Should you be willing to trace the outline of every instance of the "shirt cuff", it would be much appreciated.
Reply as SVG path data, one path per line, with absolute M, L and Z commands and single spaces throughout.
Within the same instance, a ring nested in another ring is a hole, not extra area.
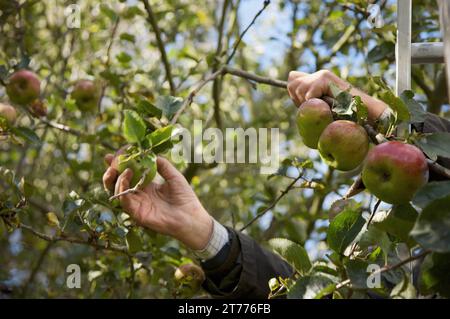
M 225 245 L 229 240 L 229 235 L 227 229 L 213 218 L 213 230 L 210 238 L 208 243 L 204 249 L 200 250 L 194 250 L 193 252 L 196 257 L 204 261 L 215 257 L 218 253 Z

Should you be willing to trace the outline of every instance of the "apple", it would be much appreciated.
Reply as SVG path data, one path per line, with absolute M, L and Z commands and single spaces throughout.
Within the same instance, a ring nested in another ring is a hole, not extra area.
M 319 138 L 323 131 L 333 120 L 333 116 L 329 106 L 325 101 L 317 98 L 312 98 L 301 104 L 297 113 L 296 121 L 298 130 L 306 146 L 313 149 L 317 149 Z
M 31 71 L 27 70 L 19 70 L 10 76 L 6 87 L 6 91 L 9 97 L 12 102 L 18 104 L 25 105 L 39 98 L 40 94 L 40 81 L 35 73 Z
M 79 80 L 75 85 L 72 90 L 71 97 L 75 100 L 76 104 L 81 111 L 87 112 L 91 112 L 95 111 L 98 105 L 99 99 L 99 92 L 98 88 L 94 82 L 89 80 Z
M 116 152 L 115 156 L 110 166 L 116 169 L 121 175 L 129 167 L 133 172 L 133 176 L 130 185 L 131 188 L 135 186 L 139 181 L 141 179 L 142 175 L 145 170 L 142 168 L 137 159 L 133 158 L 128 160 L 129 155 L 125 154 L 124 155 L 126 147 Z M 154 178 L 156 174 L 156 169 L 154 170 L 150 170 L 147 174 L 141 188 L 145 188 Z
M 203 270 L 198 266 L 192 263 L 188 263 L 190 264 L 185 264 L 178 267 L 175 272 L 174 276 L 176 281 L 181 282 L 187 281 L 194 282 L 201 284 L 205 279 L 205 275 Z
M 17 113 L 14 107 L 11 106 L 11 105 L 0 103 L 0 117 L 3 117 L 8 123 L 9 124 L 13 124 L 15 121 L 17 117 Z
M 420 187 L 427 183 L 429 174 L 426 159 L 421 150 L 412 145 L 396 141 L 390 141 L 378 145 L 369 151 L 362 172 L 362 179 L 364 184 L 368 190 L 382 201 L 393 204 L 400 204 L 409 202 Z
M 30 104 L 30 110 L 34 117 L 42 117 L 47 115 L 47 108 L 44 103 L 44 102 L 38 99 L 37 99 Z
M 333 122 L 327 126 L 320 136 L 318 144 L 318 149 L 323 160 L 330 166 L 342 171 L 349 171 L 354 169 L 360 165 L 366 156 L 369 149 L 369 138 L 365 130 L 359 125 L 351 121 L 345 120 L 339 120 Z

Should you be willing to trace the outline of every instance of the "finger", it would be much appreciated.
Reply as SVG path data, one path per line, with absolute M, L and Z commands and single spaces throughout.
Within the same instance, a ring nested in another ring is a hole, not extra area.
M 321 88 L 317 85 L 313 86 L 311 86 L 308 91 L 307 91 L 305 95 L 305 99 L 308 100 L 314 98 L 319 98 L 323 96 L 323 93 Z
M 105 162 L 110 166 L 114 158 L 114 155 L 112 154 L 106 154 L 104 158 Z
M 116 195 L 125 191 L 130 188 L 130 182 L 132 178 L 133 174 L 132 170 L 128 168 L 119 176 L 119 177 L 115 185 L 115 195 Z
M 109 167 L 106 171 L 103 176 L 103 183 L 105 190 L 107 190 L 111 191 L 114 189 L 114 185 L 116 181 L 118 176 L 118 172 L 117 170 L 112 168 L 113 167 Z
M 300 102 L 301 105 L 306 99 L 305 98 L 306 93 L 308 89 L 308 84 L 306 83 L 300 83 L 297 87 L 295 93 L 297 98 Z
M 294 81 L 289 82 L 287 87 L 289 96 L 293 100 L 297 107 L 301 104 L 301 103 L 297 96 L 295 92 L 298 86 L 301 82 L 296 80 L 292 80 Z
M 309 75 L 309 74 L 304 72 L 298 71 L 290 71 L 288 77 L 288 81 L 291 81 L 304 76 Z
M 116 184 L 115 191 L 115 195 L 122 193 L 129 189 L 130 185 L 130 182 L 132 178 L 133 174 L 132 170 L 128 168 L 120 175 Z M 128 212 L 132 211 L 132 207 L 131 209 L 133 198 L 133 194 L 129 194 L 120 196 L 119 200 L 123 209 Z
M 166 181 L 175 180 L 184 180 L 184 176 L 166 159 L 162 157 L 158 156 L 157 161 L 157 168 L 158 172 Z

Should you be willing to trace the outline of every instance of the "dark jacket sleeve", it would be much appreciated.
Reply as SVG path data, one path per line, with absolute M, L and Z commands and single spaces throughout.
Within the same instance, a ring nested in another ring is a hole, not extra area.
M 284 278 L 290 277 L 293 273 L 293 269 L 282 259 L 277 255 L 260 246 L 257 242 L 246 235 L 235 230 L 228 228 L 230 236 L 229 249 L 228 253 L 224 261 L 219 265 L 211 267 L 208 262 L 202 264 L 206 277 L 203 287 L 211 294 L 213 298 L 227 298 L 232 299 L 236 298 L 267 299 L 270 291 L 268 282 L 271 278 L 280 276 Z

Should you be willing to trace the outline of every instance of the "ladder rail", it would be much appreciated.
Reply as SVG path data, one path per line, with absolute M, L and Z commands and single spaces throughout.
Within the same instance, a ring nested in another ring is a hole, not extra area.
M 441 31 L 444 45 L 443 52 L 445 63 L 445 67 L 447 82 L 448 101 L 450 104 L 450 0 L 438 0 Z

